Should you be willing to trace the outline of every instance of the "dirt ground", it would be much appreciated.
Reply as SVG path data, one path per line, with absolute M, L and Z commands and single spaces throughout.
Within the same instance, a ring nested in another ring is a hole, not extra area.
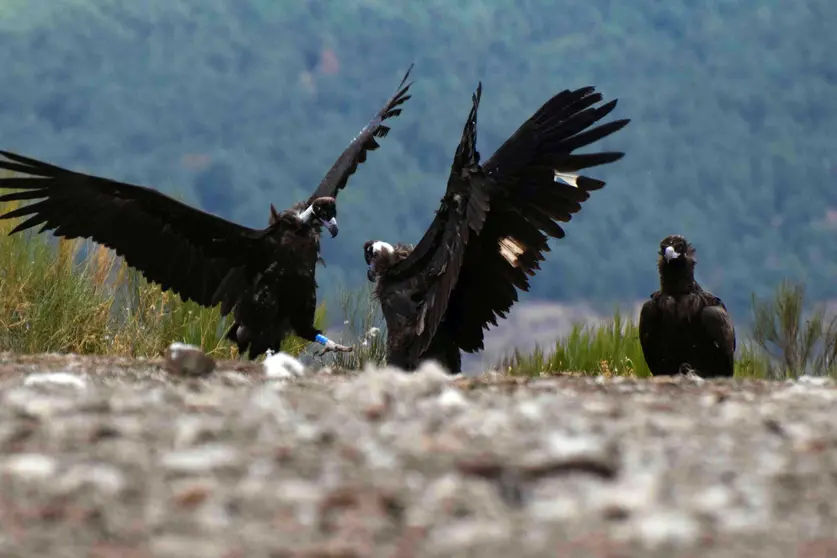
M 341 557 L 696 557 L 837 557 L 837 386 L 817 378 L 792 382 L 607 379 L 571 376 L 523 381 L 506 378 L 452 379 L 430 366 L 411 376 L 387 369 L 348 376 L 318 372 L 292 380 L 267 379 L 260 364 L 223 362 L 205 379 L 171 377 L 160 361 L 48 355 L 26 357 L 0 353 L 0 557 L 137 558 Z M 67 372 L 50 383 L 39 381 L 45 372 Z

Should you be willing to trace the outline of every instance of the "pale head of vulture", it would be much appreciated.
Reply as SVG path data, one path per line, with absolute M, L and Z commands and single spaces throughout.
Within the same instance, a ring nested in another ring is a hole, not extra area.
M 395 251 L 393 245 L 383 241 L 377 240 L 369 240 L 364 243 L 364 254 L 365 260 L 368 266 L 367 274 L 368 280 L 374 282 L 376 279 L 376 265 L 382 258 L 386 258 L 393 255 Z
M 328 196 L 315 199 L 308 208 L 297 214 L 302 222 L 309 225 L 325 226 L 333 239 L 338 233 L 336 201 L 334 197 L 326 197 Z M 278 214 L 271 204 L 271 223 L 278 218 Z
M 685 267 L 693 267 L 695 263 L 695 251 L 692 245 L 681 235 L 670 235 L 663 239 L 660 244 L 659 254 L 661 266 L 674 268 Z

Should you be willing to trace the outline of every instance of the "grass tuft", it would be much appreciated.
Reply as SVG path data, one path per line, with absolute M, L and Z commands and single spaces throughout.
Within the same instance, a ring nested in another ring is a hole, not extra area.
M 221 317 L 219 307 L 205 308 L 191 301 L 185 302 L 177 295 L 149 282 L 136 270 L 128 266 L 109 249 L 86 240 L 68 240 L 30 231 L 8 236 L 16 222 L 3 219 L 0 223 L 0 350 L 27 353 L 50 352 L 148 357 L 162 355 L 169 344 L 178 341 L 198 346 L 217 359 L 238 358 L 236 346 L 223 337 L 232 322 L 231 316 Z M 292 335 L 282 344 L 282 350 L 297 357 L 308 343 Z M 325 306 L 319 306 L 316 322 L 319 328 L 325 323 Z M 20 206 L 17 202 L 0 204 L 0 211 L 5 212 Z
M 363 370 L 367 364 L 382 366 L 386 363 L 386 326 L 380 306 L 374 296 L 374 288 L 372 283 L 366 283 L 364 287 L 354 290 L 340 289 L 341 311 L 344 319 L 343 328 L 338 342 L 355 346 L 352 353 L 335 353 L 324 358 L 324 363 L 339 369 L 352 370 Z
M 496 367 L 500 370 L 514 376 L 543 376 L 565 371 L 579 372 L 590 375 L 625 376 L 647 377 L 651 375 L 643 357 L 639 341 L 637 324 L 625 318 L 617 308 L 612 318 L 599 325 L 589 325 L 575 324 L 568 335 L 556 341 L 550 352 L 538 347 L 528 354 L 515 349 L 512 354 L 503 358 Z

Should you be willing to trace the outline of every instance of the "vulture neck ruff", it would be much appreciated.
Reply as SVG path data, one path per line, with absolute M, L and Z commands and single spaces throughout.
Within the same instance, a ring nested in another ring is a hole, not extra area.
M 314 213 L 313 204 L 302 212 L 298 214 L 299 217 L 304 224 L 309 224 Z
M 696 284 L 694 278 L 694 272 L 695 262 L 686 256 L 681 255 L 678 257 L 667 260 L 664 254 L 660 259 L 659 267 L 660 283 L 662 292 L 670 294 L 675 294 L 693 292 L 696 288 Z

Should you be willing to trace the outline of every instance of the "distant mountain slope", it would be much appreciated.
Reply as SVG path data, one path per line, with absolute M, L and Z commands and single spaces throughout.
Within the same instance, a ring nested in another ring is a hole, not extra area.
M 153 0 L 129 3 L 104 0 L 10 3 L 0 10 L 0 56 L 4 84 L 0 91 L 0 146 L 97 173 L 177 191 L 204 208 L 255 226 L 265 223 L 269 201 L 283 208 L 309 193 L 338 154 L 391 92 L 409 63 L 416 61 L 414 95 L 382 146 L 358 172 L 341 198 L 341 236 L 322 243 L 328 265 L 319 281 L 327 293 L 339 282 L 355 284 L 365 281 L 362 242 L 372 237 L 415 242 L 431 219 L 443 189 L 451 158 L 477 80 L 484 81 L 478 146 L 486 156 L 549 96 L 562 88 L 593 84 L 607 97 L 621 99 L 613 118 L 630 117 L 634 122 L 603 145 L 628 151 L 624 160 L 596 173 L 610 183 L 572 221 L 533 285 L 538 300 L 611 302 L 645 297 L 656 287 L 655 252 L 660 238 L 675 231 L 687 235 L 698 247 L 700 280 L 743 317 L 753 288 L 763 294 L 786 275 L 806 279 L 812 297 L 834 298 L 837 272 L 837 142 L 837 37 L 828 26 L 837 19 L 837 2 L 818 0 L 788 7 L 776 0 L 758 3 L 637 0 L 630 3 L 601 0 L 559 6 L 546 0 L 430 2 L 387 1 Z

